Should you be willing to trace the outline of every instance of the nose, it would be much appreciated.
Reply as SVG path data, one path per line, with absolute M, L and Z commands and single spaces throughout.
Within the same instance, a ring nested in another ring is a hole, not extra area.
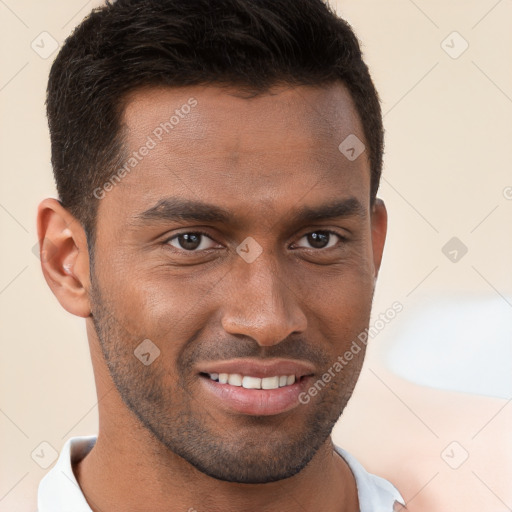
M 293 282 L 286 283 L 286 276 L 279 272 L 277 264 L 271 260 L 272 255 L 261 256 L 251 263 L 243 261 L 237 261 L 237 267 L 231 274 L 231 291 L 229 295 L 230 299 L 224 302 L 224 309 L 222 317 L 222 326 L 227 333 L 238 334 L 251 337 L 261 346 L 271 346 L 279 343 L 292 334 L 305 332 L 307 325 L 307 319 L 300 305 L 300 298 L 293 290 Z

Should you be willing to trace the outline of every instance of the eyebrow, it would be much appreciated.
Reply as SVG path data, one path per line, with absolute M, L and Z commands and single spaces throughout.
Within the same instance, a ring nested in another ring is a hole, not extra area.
M 221 207 L 204 202 L 174 197 L 170 197 L 160 200 L 157 204 L 145 211 L 137 215 L 136 220 L 142 223 L 146 223 L 154 221 L 188 221 L 237 225 L 239 224 L 232 212 Z M 349 197 L 344 199 L 337 200 L 314 207 L 303 206 L 292 212 L 290 218 L 291 224 L 298 224 L 324 220 L 351 217 L 365 218 L 367 214 L 366 210 L 359 200 L 354 197 Z

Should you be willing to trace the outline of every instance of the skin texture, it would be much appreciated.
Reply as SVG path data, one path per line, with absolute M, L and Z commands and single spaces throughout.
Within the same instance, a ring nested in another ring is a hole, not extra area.
M 364 142 L 363 130 L 348 91 L 340 83 L 320 88 L 280 86 L 263 95 L 247 98 L 237 90 L 213 87 L 155 88 L 136 91 L 126 101 L 123 123 L 126 153 L 137 151 L 157 127 L 192 97 L 198 104 L 116 185 L 99 202 L 94 258 L 90 262 L 83 227 L 56 201 L 48 198 L 39 205 L 38 234 L 52 249 L 52 258 L 42 258 L 45 277 L 64 309 L 86 319 L 99 403 L 99 437 L 90 454 L 73 469 L 92 510 L 214 511 L 288 511 L 295 510 L 358 511 L 355 482 L 347 465 L 333 450 L 330 433 L 352 393 L 364 359 L 364 349 L 311 400 L 281 414 L 257 416 L 231 412 L 212 400 L 197 369 L 201 364 L 230 358 L 306 360 L 314 368 L 313 382 L 320 378 L 368 325 L 372 299 L 386 234 L 386 210 L 381 200 L 370 206 L 370 170 L 366 152 L 351 162 L 337 147 L 351 133 Z M 171 197 L 207 203 L 230 211 L 230 222 L 166 219 L 161 201 Z M 292 216 L 298 209 L 351 199 L 360 209 L 339 217 L 297 223 Z M 133 352 L 147 338 L 161 351 L 158 357 L 146 367 Z M 254 238 L 263 252 L 249 264 L 235 250 L 248 237 Z M 201 231 L 208 235 L 187 240 L 176 236 Z

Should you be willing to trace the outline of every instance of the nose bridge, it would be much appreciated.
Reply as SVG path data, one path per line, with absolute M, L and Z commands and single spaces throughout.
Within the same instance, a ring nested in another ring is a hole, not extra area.
M 231 334 L 241 334 L 252 337 L 262 346 L 267 346 L 279 343 L 295 332 L 303 332 L 306 328 L 307 322 L 299 300 L 291 287 L 286 284 L 284 272 L 272 251 L 266 249 L 257 259 L 249 263 L 241 258 L 235 263 L 236 267 L 232 273 L 231 300 L 226 302 L 222 319 L 224 329 Z

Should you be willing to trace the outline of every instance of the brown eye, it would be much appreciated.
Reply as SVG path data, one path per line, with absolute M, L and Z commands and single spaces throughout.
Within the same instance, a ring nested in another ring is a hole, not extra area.
M 299 242 L 304 240 L 311 246 L 308 248 L 319 249 L 324 249 L 329 248 L 335 246 L 337 241 L 342 239 L 342 237 L 336 233 L 329 231 L 316 231 L 307 234 L 301 238 Z
M 203 250 L 211 248 L 215 246 L 213 240 L 203 233 L 197 232 L 191 232 L 187 233 L 183 233 L 176 235 L 168 240 L 167 243 L 175 248 L 187 251 L 191 251 L 198 252 L 197 250 Z

